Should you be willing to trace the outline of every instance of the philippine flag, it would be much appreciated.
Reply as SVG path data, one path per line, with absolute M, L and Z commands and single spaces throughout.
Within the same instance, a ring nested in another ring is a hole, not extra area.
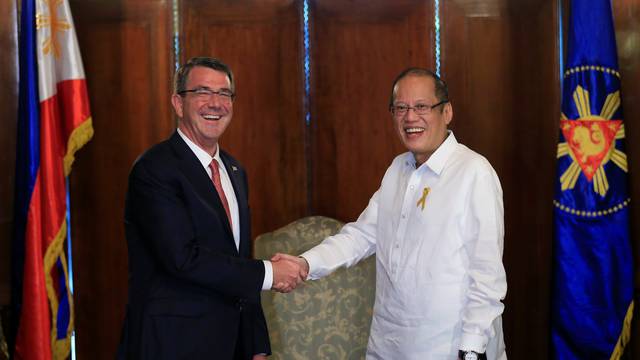
M 69 287 L 65 243 L 67 229 L 66 216 L 66 178 L 70 173 L 75 153 L 90 140 L 93 134 L 85 77 L 70 9 L 66 0 L 22 0 L 20 31 L 20 83 L 16 170 L 15 221 L 15 235 L 13 245 L 14 302 L 19 321 L 14 355 L 16 359 L 64 359 L 69 356 L 71 335 L 73 330 L 73 303 Z

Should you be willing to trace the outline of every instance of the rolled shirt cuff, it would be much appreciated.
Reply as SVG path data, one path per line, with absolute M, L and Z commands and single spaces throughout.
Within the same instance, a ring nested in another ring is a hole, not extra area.
M 273 268 L 271 262 L 266 260 L 263 260 L 264 268 L 265 268 L 264 277 L 262 288 L 262 290 L 271 290 L 273 286 Z
M 305 280 L 316 280 L 320 278 L 322 277 L 312 273 L 313 269 L 316 269 L 315 263 L 316 264 L 318 260 L 313 254 L 308 251 L 298 256 L 304 259 L 307 263 L 309 267 L 309 269 L 307 277 Z
M 488 341 L 487 337 L 483 335 L 467 333 L 463 333 L 461 337 L 460 350 L 467 351 L 474 351 L 478 353 L 485 353 Z

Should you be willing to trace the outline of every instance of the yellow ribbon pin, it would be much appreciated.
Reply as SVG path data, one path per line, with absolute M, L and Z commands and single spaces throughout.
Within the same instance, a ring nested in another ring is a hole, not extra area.
M 423 211 L 426 203 L 427 194 L 428 195 L 430 191 L 430 187 L 426 187 L 423 189 L 423 193 L 420 199 L 418 200 L 417 205 L 419 208 L 420 206 Z

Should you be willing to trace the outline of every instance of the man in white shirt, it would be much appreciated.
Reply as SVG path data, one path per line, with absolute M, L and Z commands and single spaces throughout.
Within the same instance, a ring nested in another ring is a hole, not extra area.
M 356 222 L 345 225 L 341 231 L 297 258 L 278 253 L 273 260 L 284 258 L 297 261 L 308 270 L 309 279 L 318 279 L 343 266 L 351 266 L 376 252 L 376 297 L 366 359 L 507 359 L 502 333 L 501 317 L 504 307 L 502 302 L 507 290 L 506 276 L 502 261 L 504 230 L 502 192 L 497 175 L 487 160 L 458 142 L 447 126 L 452 119 L 453 111 L 446 84 L 435 74 L 425 69 L 411 68 L 401 73 L 394 82 L 390 100 L 390 110 L 397 133 L 409 152 L 397 156 L 386 172 L 380 187 Z M 282 287 L 280 291 L 289 291 L 293 287 Z

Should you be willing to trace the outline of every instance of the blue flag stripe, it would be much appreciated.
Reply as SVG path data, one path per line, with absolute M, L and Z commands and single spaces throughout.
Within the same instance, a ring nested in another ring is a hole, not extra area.
M 21 310 L 25 238 L 28 207 L 30 202 L 40 164 L 40 119 L 36 46 L 35 11 L 35 1 L 29 0 L 22 1 L 19 52 L 19 93 L 16 147 L 14 206 L 14 229 L 12 247 L 12 306 L 15 316 L 19 319 Z M 10 330 L 9 338 L 13 341 L 16 337 L 18 322 L 14 321 Z

